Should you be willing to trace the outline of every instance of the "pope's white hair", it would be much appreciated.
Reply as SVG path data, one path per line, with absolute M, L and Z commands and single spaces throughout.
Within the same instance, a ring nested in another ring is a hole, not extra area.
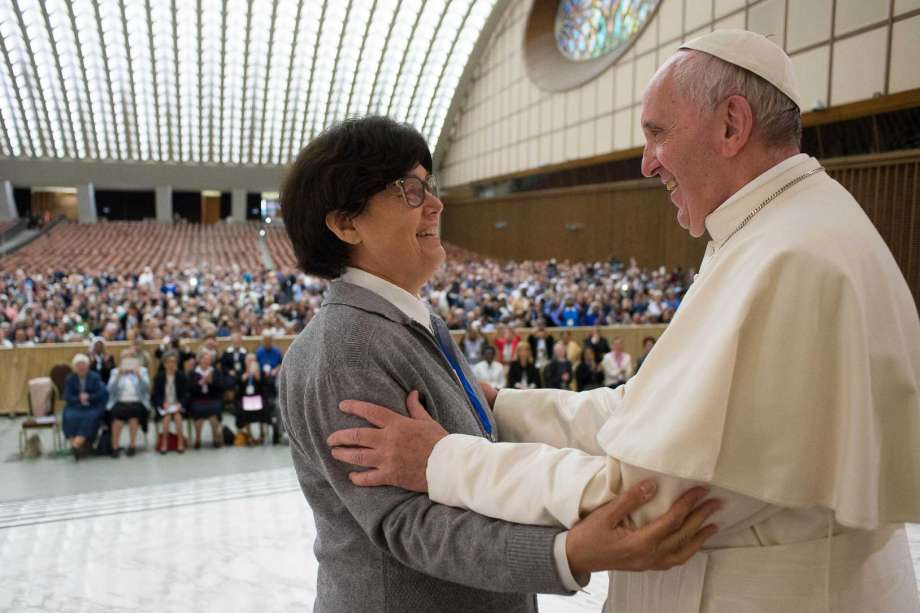
M 790 98 L 769 82 L 748 70 L 727 62 L 707 53 L 691 50 L 684 50 L 667 63 L 678 87 L 702 111 L 714 111 L 728 96 L 739 95 L 748 100 L 754 119 L 754 130 L 758 132 L 768 147 L 799 147 L 802 134 L 800 111 Z

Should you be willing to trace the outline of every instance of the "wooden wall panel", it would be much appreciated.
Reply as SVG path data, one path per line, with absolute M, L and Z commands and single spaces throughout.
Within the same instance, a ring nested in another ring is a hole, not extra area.
M 891 154 L 829 160 L 825 162 L 829 175 L 841 183 L 861 205 L 889 247 L 911 289 L 916 304 L 920 306 L 920 151 L 910 151 Z
M 614 257 L 623 260 L 633 257 L 643 266 L 666 266 L 696 267 L 701 260 L 706 240 L 693 238 L 676 223 L 676 210 L 658 180 L 644 180 L 535 192 L 481 200 L 446 201 L 442 221 L 442 232 L 445 240 L 479 253 L 499 258 L 520 260 L 535 259 L 605 260 Z M 495 228 L 498 221 L 508 224 L 504 229 Z
M 446 201 L 441 230 L 445 240 L 484 255 L 512 260 L 543 259 L 597 260 L 613 257 L 624 260 L 634 256 L 640 265 L 697 268 L 707 239 L 694 239 L 676 223 L 675 208 L 656 179 L 614 183 L 532 192 L 479 200 Z M 916 302 L 920 306 L 920 150 L 826 160 L 827 173 L 850 191 L 862 206 L 888 245 L 908 282 Z M 567 223 L 583 224 L 583 229 L 572 232 L 565 229 Z M 506 229 L 496 229 L 495 222 L 507 222 Z

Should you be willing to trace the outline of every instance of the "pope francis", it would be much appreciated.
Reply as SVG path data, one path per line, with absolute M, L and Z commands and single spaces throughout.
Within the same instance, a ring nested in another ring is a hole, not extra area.
M 352 473 L 359 485 L 389 484 L 427 491 L 433 500 L 513 522 L 573 527 L 586 513 L 642 479 L 656 478 L 660 495 L 630 519 L 640 525 L 663 511 L 686 488 L 705 483 L 724 506 L 714 517 L 720 529 L 687 564 L 667 571 L 612 572 L 606 611 L 621 613 L 899 613 L 920 611 L 916 584 L 903 523 L 920 521 L 920 321 L 909 290 L 889 250 L 857 202 L 810 157 L 799 152 L 801 130 L 799 93 L 789 56 L 762 35 L 723 29 L 687 42 L 658 70 L 645 90 L 641 124 L 646 138 L 642 174 L 660 179 L 677 209 L 677 221 L 693 235 L 710 239 L 699 272 L 679 311 L 635 377 L 622 387 L 577 393 L 555 390 L 499 391 L 493 407 L 502 442 L 444 432 L 415 406 L 412 420 L 364 403 L 343 402 L 342 409 L 365 417 L 379 428 L 343 431 L 330 437 L 330 445 L 359 445 L 365 472 Z M 574 577 L 586 581 L 583 552 L 591 549 L 571 530 L 564 548 Z M 339 447 L 335 457 L 356 465 L 355 455 Z

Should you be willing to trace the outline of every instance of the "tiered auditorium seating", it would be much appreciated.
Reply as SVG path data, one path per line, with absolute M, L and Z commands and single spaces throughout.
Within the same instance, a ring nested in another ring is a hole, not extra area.
M 35 271 L 64 268 L 86 272 L 99 271 L 120 274 L 140 273 L 146 265 L 156 271 L 164 272 L 192 267 L 228 267 L 236 263 L 242 270 L 255 271 L 263 267 L 259 257 L 258 242 L 258 223 L 218 224 L 211 225 L 193 224 L 162 224 L 154 222 L 102 222 L 95 224 L 61 224 L 19 251 L 0 260 L 0 269 L 13 270 L 20 268 Z

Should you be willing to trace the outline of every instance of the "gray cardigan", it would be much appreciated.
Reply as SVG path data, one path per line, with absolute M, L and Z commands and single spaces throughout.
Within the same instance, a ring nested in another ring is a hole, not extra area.
M 569 594 L 555 571 L 552 542 L 560 529 L 512 524 L 456 508 L 435 504 L 427 496 L 391 487 L 360 488 L 351 484 L 346 475 L 355 468 L 333 460 L 325 440 L 335 430 L 367 424 L 338 410 L 339 402 L 346 399 L 366 400 L 404 411 L 406 395 L 415 388 L 426 396 L 428 412 L 450 433 L 484 434 L 470 402 L 430 332 L 376 293 L 338 280 L 332 283 L 317 315 L 291 345 L 283 361 L 279 379 L 279 402 L 282 418 L 290 438 L 293 461 L 303 491 L 314 514 L 317 530 L 314 551 L 319 564 L 315 612 L 484 612 L 507 613 L 536 611 L 535 592 Z M 469 381 L 476 381 L 463 357 L 461 365 Z

